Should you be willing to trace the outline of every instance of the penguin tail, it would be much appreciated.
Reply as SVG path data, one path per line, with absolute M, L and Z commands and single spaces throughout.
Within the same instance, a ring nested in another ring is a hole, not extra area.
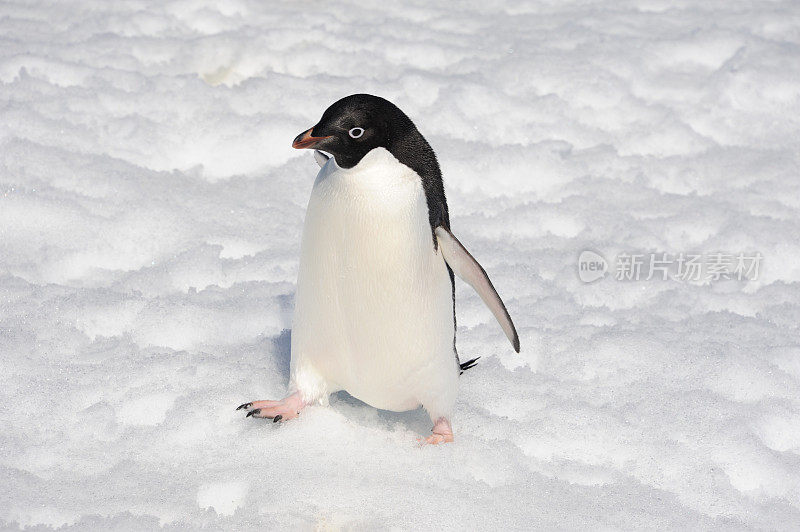
M 477 360 L 482 357 L 477 357 L 462 363 L 459 364 L 460 368 L 460 374 L 463 374 L 466 370 L 470 369 L 476 365 L 477 365 Z

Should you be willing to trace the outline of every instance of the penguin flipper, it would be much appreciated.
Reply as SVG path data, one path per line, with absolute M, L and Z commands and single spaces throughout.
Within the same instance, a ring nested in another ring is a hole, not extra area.
M 320 167 L 322 167 L 326 164 L 329 159 L 329 157 L 325 154 L 318 150 L 314 150 L 314 156 L 315 160 Z
M 441 225 L 434 230 L 443 256 L 446 262 L 458 276 L 475 290 L 494 315 L 516 352 L 520 352 L 520 344 L 518 334 L 507 310 L 485 271 L 482 267 L 451 232 Z

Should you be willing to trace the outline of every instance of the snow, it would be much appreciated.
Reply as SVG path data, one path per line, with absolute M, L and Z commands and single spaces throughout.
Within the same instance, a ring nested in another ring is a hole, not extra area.
M 0 526 L 91 530 L 304 528 L 507 529 L 791 529 L 800 524 L 800 149 L 800 6 L 791 0 L 492 2 L 259 2 L 255 0 L 126 2 L 16 0 L 0 6 L 0 460 Z M 293 151 L 289 143 L 340 96 L 364 91 L 390 98 L 409 114 L 437 152 L 444 172 L 454 232 L 490 273 L 521 334 L 522 352 L 515 355 L 489 312 L 463 282 L 457 286 L 460 353 L 481 363 L 462 377 L 451 446 L 417 448 L 413 439 L 431 428 L 424 412 L 383 413 L 342 394 L 283 426 L 247 419 L 233 409 L 243 401 L 279 397 L 285 392 L 300 234 L 305 206 L 317 167 L 310 152 Z M 764 256 L 759 278 L 747 282 L 617 281 L 612 260 L 619 253 L 759 252 Z M 577 278 L 578 256 L 588 249 L 609 260 L 609 275 L 588 285 Z

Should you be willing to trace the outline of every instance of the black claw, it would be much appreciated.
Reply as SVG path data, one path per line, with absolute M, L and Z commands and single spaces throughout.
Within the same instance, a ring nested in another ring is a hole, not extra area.
M 273 423 L 280 422 L 278 421 L 282 420 L 282 415 L 279 414 L 273 418 Z
M 236 410 L 248 409 L 251 405 L 252 407 L 252 402 L 247 402 L 249 403 L 245 403 L 237 407 Z
M 254 416 L 260 414 L 261 410 L 262 409 L 256 409 L 249 411 L 246 416 L 247 417 Z

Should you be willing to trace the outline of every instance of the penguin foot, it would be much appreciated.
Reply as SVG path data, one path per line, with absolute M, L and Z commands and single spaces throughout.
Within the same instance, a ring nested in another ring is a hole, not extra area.
M 263 418 L 271 419 L 275 422 L 284 421 L 295 418 L 306 405 L 298 392 L 296 392 L 279 401 L 264 400 L 245 403 L 239 406 L 236 410 L 248 410 L 246 417 Z
M 432 445 L 437 445 L 443 443 L 449 443 L 454 441 L 452 428 L 448 419 L 442 417 L 437 419 L 432 430 L 432 434 L 426 438 L 419 438 L 418 441 L 421 445 L 431 444 Z

